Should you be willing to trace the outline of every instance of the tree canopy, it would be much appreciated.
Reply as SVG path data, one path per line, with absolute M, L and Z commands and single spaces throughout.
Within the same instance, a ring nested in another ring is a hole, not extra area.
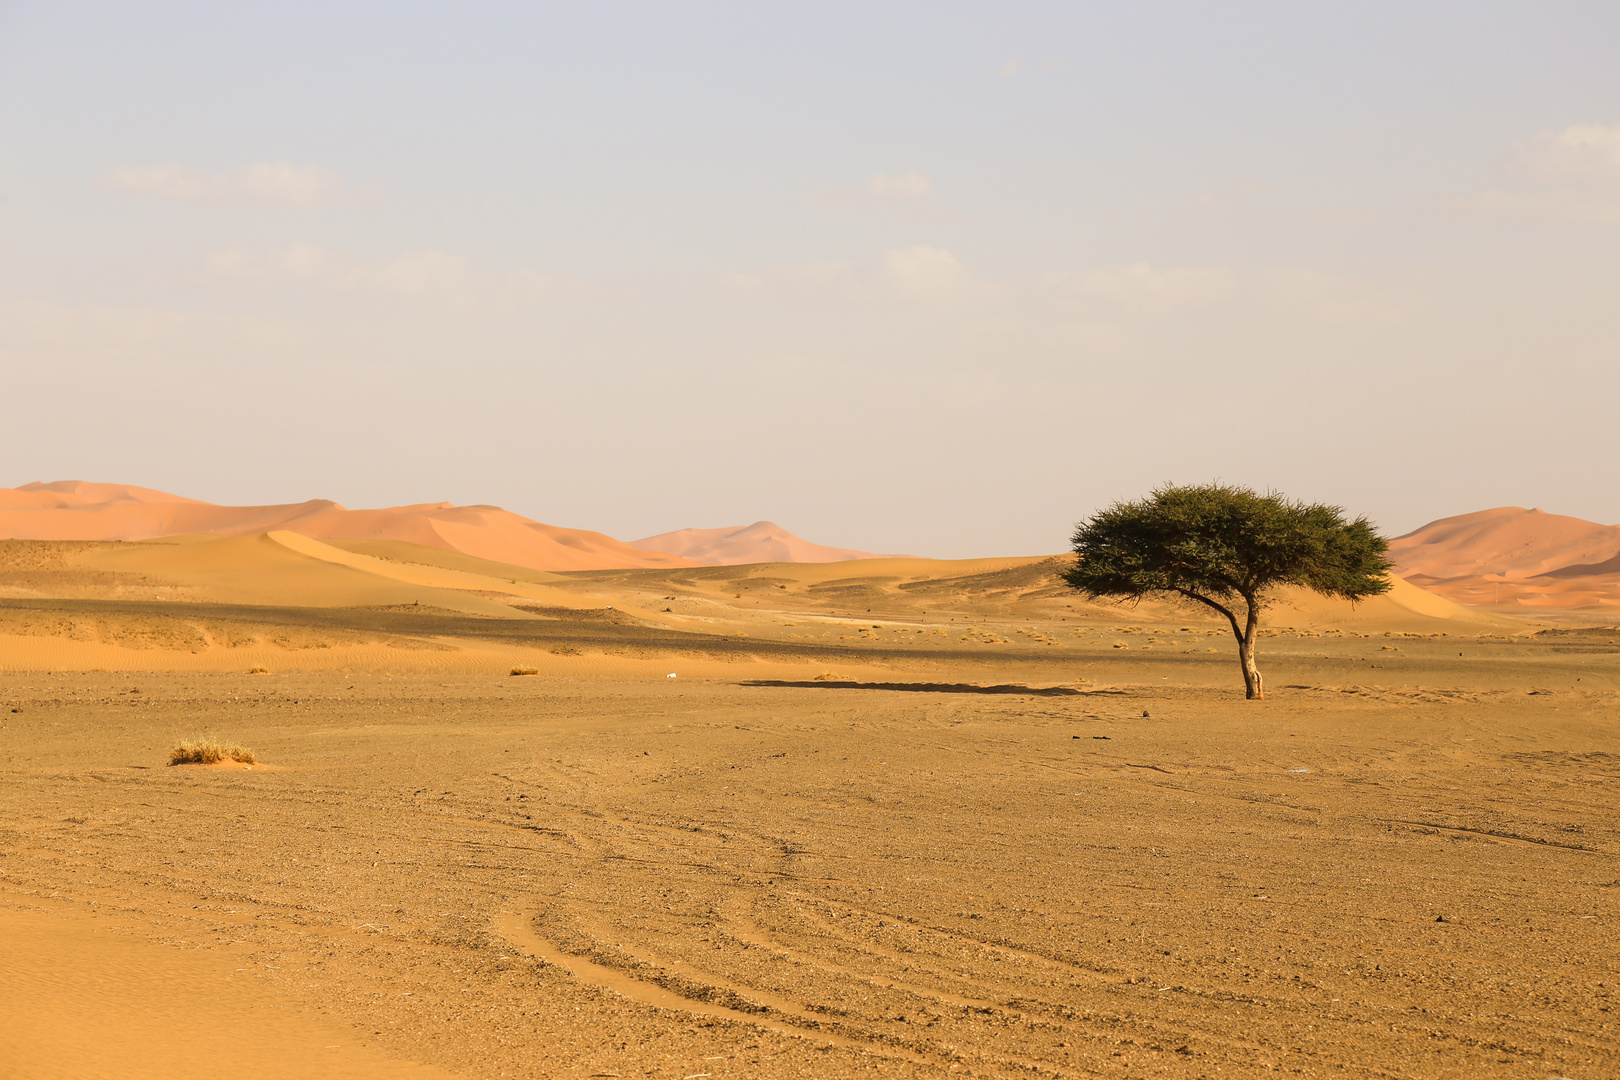
M 1343 508 L 1292 501 L 1272 491 L 1262 495 L 1244 487 L 1213 485 L 1159 487 L 1145 500 L 1115 503 L 1078 526 L 1072 540 L 1077 562 L 1062 575 L 1070 586 L 1092 597 L 1135 601 L 1150 597 L 1174 598 L 1206 606 L 1227 618 L 1237 640 L 1248 698 L 1264 697 L 1261 678 L 1253 659 L 1253 645 L 1261 611 L 1278 586 L 1298 585 L 1326 596 L 1355 601 L 1389 590 L 1387 542 L 1364 516 L 1346 521 Z

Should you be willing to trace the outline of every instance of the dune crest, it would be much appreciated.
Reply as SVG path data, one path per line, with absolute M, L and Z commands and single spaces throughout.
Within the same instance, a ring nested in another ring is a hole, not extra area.
M 1502 507 L 1436 520 L 1391 542 L 1390 553 L 1399 574 L 1418 586 L 1463 604 L 1551 609 L 1620 606 L 1620 527 L 1518 507 Z
M 91 483 L 80 481 L 58 481 L 53 483 L 34 482 L 15 489 L 0 489 L 0 508 L 25 507 L 64 509 L 79 509 L 105 503 L 125 503 L 154 504 L 177 503 L 207 505 L 185 497 L 131 485 Z
M 285 531 L 318 540 L 339 539 L 404 541 L 502 563 L 548 571 L 618 568 L 662 568 L 695 565 L 690 559 L 625 544 L 599 532 L 547 525 L 491 505 L 459 506 L 444 502 L 354 511 L 329 500 L 266 506 L 223 506 L 128 485 L 60 481 L 0 490 L 0 537 L 36 540 L 131 541 L 197 534 L 233 537 Z
M 665 552 L 708 565 L 740 565 L 771 562 L 806 563 L 822 563 L 896 557 L 811 543 L 770 521 L 759 521 L 751 525 L 708 529 L 687 528 L 628 542 L 630 546 L 646 551 Z

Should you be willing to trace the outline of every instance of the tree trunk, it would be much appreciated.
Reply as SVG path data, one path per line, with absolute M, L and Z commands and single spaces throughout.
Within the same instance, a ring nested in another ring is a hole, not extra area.
M 1264 698 L 1262 677 L 1254 661 L 1254 649 L 1261 607 L 1261 596 L 1258 592 L 1243 594 L 1247 607 L 1246 622 L 1241 626 L 1236 614 L 1231 608 L 1212 599 L 1188 590 L 1178 590 L 1180 595 L 1209 607 L 1227 618 L 1239 648 L 1240 665 L 1243 672 L 1247 700 L 1258 700 Z
M 1243 670 L 1247 700 L 1257 700 L 1264 698 L 1263 683 L 1262 676 L 1254 660 L 1254 648 L 1259 618 L 1258 601 L 1253 598 L 1246 598 L 1248 602 L 1248 612 L 1244 632 L 1239 640 L 1240 662 Z
M 1239 649 L 1246 690 L 1246 698 L 1250 700 L 1264 699 L 1262 676 L 1253 659 L 1253 640 L 1240 641 Z

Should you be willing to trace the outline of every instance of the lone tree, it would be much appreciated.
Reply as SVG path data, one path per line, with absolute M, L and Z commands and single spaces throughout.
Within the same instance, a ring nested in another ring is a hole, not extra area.
M 1175 598 L 1203 605 L 1226 617 L 1236 638 L 1248 699 L 1263 698 L 1262 678 L 1254 660 L 1254 643 L 1261 613 L 1278 586 L 1296 585 L 1352 602 L 1389 591 L 1387 542 L 1364 517 L 1346 522 L 1342 508 L 1289 501 L 1277 493 L 1259 494 L 1248 488 L 1218 485 L 1160 487 L 1146 500 L 1115 503 L 1079 525 L 1071 541 L 1078 561 L 1062 575 L 1069 585 L 1093 598 L 1107 597 L 1135 601 L 1151 597 Z

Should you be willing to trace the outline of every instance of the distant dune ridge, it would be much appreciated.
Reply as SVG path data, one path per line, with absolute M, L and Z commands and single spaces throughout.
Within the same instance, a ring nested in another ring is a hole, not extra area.
M 195 534 L 237 536 L 283 531 L 321 540 L 400 540 L 502 563 L 548 571 L 648 568 L 776 562 L 824 563 L 883 557 L 872 553 L 813 544 L 766 520 L 744 527 L 681 530 L 626 543 L 597 532 L 546 525 L 494 506 L 464 506 L 436 503 L 353 511 L 327 499 L 271 506 L 223 506 L 132 485 L 61 481 L 0 490 L 0 538 L 51 540 L 139 540 Z
M 541 673 L 734 678 L 740 664 L 771 678 L 892 676 L 894 658 L 914 652 L 928 668 L 949 648 L 951 681 L 1005 649 L 1025 659 L 1053 648 L 1070 660 L 1138 647 L 1213 662 L 1227 628 L 1173 603 L 1118 604 L 1086 601 L 1060 580 L 1073 554 L 955 560 L 838 557 L 862 553 L 811 545 L 771 525 L 685 533 L 684 550 L 707 559 L 769 559 L 767 564 L 710 566 L 680 555 L 648 551 L 593 533 L 542 525 L 494 507 L 412 506 L 353 512 L 326 501 L 267 507 L 225 507 L 137 488 L 64 483 L 1 491 L 0 550 L 0 670 L 222 670 L 537 671 Z M 1460 604 L 1397 578 L 1390 592 L 1353 606 L 1295 588 L 1280 591 L 1266 621 L 1284 632 L 1455 634 L 1519 632 L 1525 620 Z M 1121 619 L 1156 637 L 1124 643 Z
M 401 542 L 541 572 L 741 565 L 763 563 L 825 563 L 906 558 L 811 543 L 768 521 L 716 529 L 683 529 L 624 543 L 599 532 L 546 525 L 495 506 L 434 503 L 354 511 L 328 500 L 265 506 L 223 506 L 132 485 L 60 481 L 0 490 L 0 539 L 132 541 L 203 534 L 223 537 L 300 536 L 320 541 Z M 1392 541 L 1390 552 L 1400 576 L 1431 593 L 1465 605 L 1539 609 L 1620 608 L 1620 527 L 1518 507 L 1502 507 L 1438 520 Z M 265 550 L 281 551 L 290 541 L 281 539 Z
M 518 566 L 554 571 L 695 565 L 685 558 L 630 546 L 598 532 L 549 526 L 493 506 L 465 506 L 437 503 L 368 510 L 350 510 L 328 500 L 258 507 L 221 506 L 133 486 L 64 481 L 0 490 L 0 537 L 49 540 L 137 540 L 202 533 L 235 536 L 284 531 L 312 538 L 400 540 Z
M 772 562 L 825 563 L 877 558 L 909 558 L 819 545 L 804 540 L 772 522 L 760 521 L 751 525 L 711 529 L 683 529 L 627 542 L 630 546 L 646 551 L 667 553 L 708 565 L 737 565 Z
M 1502 507 L 1437 520 L 1392 541 L 1390 551 L 1398 573 L 1413 583 L 1455 601 L 1472 605 L 1553 608 L 1620 607 L 1620 527 L 1518 507 Z

